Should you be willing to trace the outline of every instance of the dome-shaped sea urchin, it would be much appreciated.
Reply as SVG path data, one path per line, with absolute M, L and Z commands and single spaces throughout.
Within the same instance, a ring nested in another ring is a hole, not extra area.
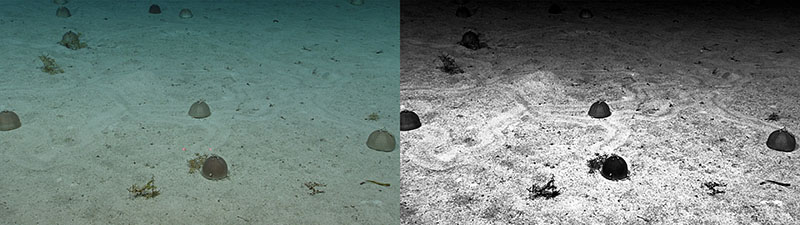
M 587 114 L 594 118 L 604 118 L 610 116 L 611 114 L 609 106 L 602 100 L 601 100 L 592 104 Z
M 796 140 L 794 135 L 789 132 L 785 129 L 774 130 L 769 136 L 767 140 L 766 145 L 771 149 L 779 151 L 788 152 L 794 151 L 796 147 Z
M 413 111 L 403 110 L 400 114 L 400 130 L 403 131 L 413 130 L 418 128 L 421 127 L 421 122 L 419 116 L 415 113 Z
M 618 180 L 623 179 L 628 177 L 629 172 L 627 164 L 623 158 L 617 155 L 612 155 L 604 160 L 601 171 L 601 175 L 605 178 L 611 180 Z

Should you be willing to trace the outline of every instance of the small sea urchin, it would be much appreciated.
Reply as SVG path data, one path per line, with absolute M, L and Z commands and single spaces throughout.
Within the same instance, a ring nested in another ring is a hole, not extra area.
M 471 11 L 467 8 L 463 6 L 460 6 L 456 11 L 456 16 L 462 18 L 466 18 L 471 16 L 472 15 Z
M 371 133 L 368 137 L 366 144 L 369 148 L 374 150 L 386 152 L 390 152 L 394 150 L 396 146 L 396 141 L 394 136 L 386 130 L 380 129 L 381 130 L 376 130 Z
M 789 132 L 785 129 L 774 130 L 769 136 L 767 140 L 766 145 L 771 149 L 784 152 L 790 152 L 796 150 L 796 139 L 794 135 Z
M 8 131 L 16 129 L 22 126 L 19 118 L 17 114 L 12 111 L 3 111 L 1 112 L 0 113 L 0 131 Z
M 612 155 L 605 159 L 601 171 L 601 175 L 605 178 L 609 180 L 618 180 L 623 179 L 628 177 L 629 172 L 627 164 L 623 158 L 617 155 Z
M 611 115 L 610 108 L 603 100 L 601 100 L 592 104 L 587 114 L 594 118 L 603 118 L 607 117 Z
M 415 113 L 413 111 L 403 110 L 400 114 L 400 130 L 402 131 L 406 131 L 413 130 L 418 128 L 422 126 L 419 116 Z
M 478 34 L 472 31 L 468 31 L 462 35 L 462 39 L 457 44 L 461 45 L 469 49 L 473 50 L 477 50 L 481 48 L 487 47 L 487 44 L 485 43 L 480 42 Z

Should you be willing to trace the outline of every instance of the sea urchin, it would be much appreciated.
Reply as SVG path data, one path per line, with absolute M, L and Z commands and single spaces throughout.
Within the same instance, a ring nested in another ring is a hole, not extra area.
M 794 151 L 796 147 L 796 139 L 794 135 L 789 132 L 785 129 L 774 130 L 769 136 L 767 140 L 766 145 L 771 149 L 779 151 L 788 152 Z

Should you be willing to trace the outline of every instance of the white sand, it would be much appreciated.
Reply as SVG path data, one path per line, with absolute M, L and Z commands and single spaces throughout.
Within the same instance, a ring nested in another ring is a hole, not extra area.
M 0 224 L 389 224 L 399 221 L 399 150 L 388 153 L 368 149 L 364 143 L 371 132 L 384 127 L 398 135 L 398 112 L 399 22 L 397 1 L 371 1 L 356 7 L 343 0 L 266 3 L 255 1 L 130 1 L 114 4 L 103 1 L 71 0 L 66 6 L 73 12 L 70 18 L 55 17 L 57 6 L 50 0 L 8 0 L 0 2 L 2 57 L 0 77 L 0 110 L 13 110 L 23 122 L 22 128 L 0 133 L 3 179 L 0 183 Z M 199 173 L 189 174 L 187 162 L 196 153 L 221 155 L 229 164 L 230 178 L 219 181 L 207 181 Z M 143 185 L 152 177 L 162 194 L 152 199 L 132 198 L 127 190 L 132 184 Z M 72 50 L 56 44 L 67 31 L 80 32 L 88 48 Z M 186 114 L 190 105 L 201 98 L 208 102 L 213 114 L 207 119 L 193 119 Z M 53 75 L 42 72 L 38 55 L 50 55 L 66 72 Z M 310 195 L 305 182 L 325 183 L 324 193 Z M 195 16 L 189 20 L 177 17 L 180 8 L 190 8 Z M 151 2 L 157 2 L 164 12 L 159 15 L 147 14 Z M 361 182 L 367 179 L 390 183 L 390 188 Z M 373 112 L 381 117 L 376 121 L 363 119 Z
M 798 150 L 788 153 L 768 149 L 765 144 L 768 134 L 782 127 L 800 135 L 800 92 L 798 40 L 800 13 L 780 6 L 758 6 L 745 3 L 683 5 L 671 3 L 654 4 L 608 3 L 582 4 L 574 2 L 562 4 L 568 8 L 561 16 L 546 13 L 550 2 L 543 1 L 532 5 L 473 1 L 466 6 L 479 9 L 473 18 L 457 18 L 455 4 L 434 4 L 428 1 L 404 1 L 401 7 L 402 28 L 401 108 L 417 111 L 424 125 L 419 129 L 402 133 L 402 186 L 401 219 L 410 224 L 800 224 L 800 160 Z M 619 154 L 629 163 L 631 178 L 615 182 L 589 172 L 587 162 L 597 154 Z M 551 177 L 562 194 L 552 199 L 530 199 L 528 189 L 534 185 L 544 186 Z M 473 51 L 455 44 L 468 29 L 477 31 L 490 48 Z M 599 98 L 607 100 L 612 110 L 611 117 L 596 120 L 586 115 L 590 105 Z M 450 75 L 438 70 L 440 54 L 450 54 L 466 72 Z M 710 197 L 706 182 L 726 183 L 717 189 L 726 192 Z M 594 18 L 582 19 L 577 16 L 581 7 L 594 10 Z M 767 179 L 792 184 L 788 187 L 760 183 Z M 782 118 L 777 121 L 763 120 L 775 112 Z

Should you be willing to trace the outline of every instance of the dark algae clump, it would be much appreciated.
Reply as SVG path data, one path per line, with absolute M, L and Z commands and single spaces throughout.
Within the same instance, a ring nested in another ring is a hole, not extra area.
M 64 71 L 60 66 L 56 64 L 54 59 L 48 56 L 44 55 L 40 55 L 39 58 L 42 61 L 43 65 L 41 68 L 42 71 L 52 75 L 62 73 L 64 73 Z

